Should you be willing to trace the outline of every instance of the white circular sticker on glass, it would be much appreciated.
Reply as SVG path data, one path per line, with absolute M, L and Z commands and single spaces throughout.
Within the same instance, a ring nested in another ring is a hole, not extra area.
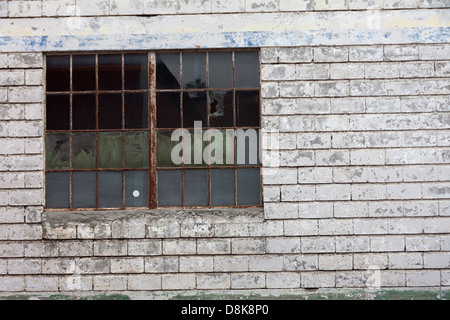
M 133 193 L 133 197 L 135 197 L 136 198 L 140 196 L 140 192 L 138 190 L 134 190 Z

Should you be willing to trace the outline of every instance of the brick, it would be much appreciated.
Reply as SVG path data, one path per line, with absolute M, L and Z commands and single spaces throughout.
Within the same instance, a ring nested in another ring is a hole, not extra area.
M 0 221 L 3 223 L 23 223 L 24 221 L 24 212 L 23 208 L 17 207 L 0 207 Z M 0 176 L 0 184 L 2 179 Z
M 144 13 L 144 0 L 111 0 L 110 3 L 110 15 L 139 15 Z
M 330 79 L 355 79 L 364 78 L 364 64 L 356 64 L 347 63 L 343 64 L 331 64 L 330 67 Z
M 317 150 L 319 151 L 315 151 L 316 163 L 316 165 L 321 166 L 321 165 L 326 166 L 337 166 L 348 165 L 349 163 L 349 155 L 350 157 L 349 151 L 345 150 L 337 150 L 339 151 L 333 150 Z
M 24 256 L 27 257 L 54 257 L 58 256 L 58 246 L 57 242 L 49 241 L 33 241 L 31 242 L 27 242 L 23 244 L 24 252 Z
M 4 71 L 0 71 L 0 86 L 11 86 L 24 85 L 25 83 L 25 74 L 24 70 L 6 70 Z
M 423 80 L 415 83 L 413 84 L 417 86 L 413 88 L 413 90 L 408 91 L 412 94 L 414 93 L 416 94 L 419 92 L 423 94 L 450 94 L 449 81 L 450 80 L 446 79 L 444 80 Z M 417 87 L 421 89 L 418 90 Z
M 252 224 L 249 225 L 249 235 L 253 237 L 256 236 L 282 236 L 283 234 L 283 221 L 266 220 L 262 223 L 258 223 Z
M 35 240 L 42 239 L 42 227 L 41 225 L 33 224 L 12 224 L 14 225 L 9 225 L 9 239 L 12 240 Z
M 283 255 L 283 270 L 288 271 L 305 271 L 318 270 L 318 255 L 309 254 L 307 255 Z
M 7 17 L 8 15 L 8 2 L 6 1 L 4 1 L 0 3 L 0 17 Z
M 42 68 L 43 66 L 43 57 L 42 53 L 12 53 L 8 54 L 8 67 L 11 68 Z
M 446 217 L 442 217 L 438 218 L 434 218 L 424 219 L 423 222 L 423 232 L 426 233 L 448 233 L 450 229 L 450 218 Z
M 336 0 L 331 2 L 326 0 L 315 0 L 315 3 L 314 10 L 346 10 L 347 8 L 347 0 Z
M 284 234 L 287 236 L 299 236 L 314 235 L 318 235 L 318 222 L 315 220 L 308 220 L 303 219 L 299 220 L 293 220 L 286 224 L 285 223 Z
M 30 274 L 37 274 L 41 273 L 41 264 L 40 260 L 34 259 L 10 259 L 8 262 L 8 274 L 23 274 L 21 275 Z
M 3 258 L 23 257 L 24 255 L 24 244 L 20 242 L 3 242 L 3 240 L 0 244 L 0 257 Z
M 8 90 L 5 88 L 0 88 L 0 103 L 6 103 L 8 100 Z M 1 130 L 0 132 L 1 134 Z
M 365 99 L 363 98 L 333 98 L 331 101 L 331 113 L 347 114 L 356 113 L 364 113 L 365 111 L 366 106 Z
M 422 233 L 423 229 L 423 223 L 421 219 L 412 219 L 405 218 L 401 219 L 392 219 L 388 220 L 388 225 L 389 233 L 392 234 L 415 234 Z
M 41 69 L 33 69 L 31 70 L 25 70 L 25 84 L 28 85 L 34 85 L 38 86 L 43 84 L 43 70 Z
M 320 97 L 337 97 L 348 96 L 349 94 L 349 85 L 348 81 L 318 81 L 320 82 L 315 82 L 314 93 L 315 91 L 315 96 Z
M 446 77 L 450 76 L 450 63 L 446 62 L 439 62 L 435 63 L 436 76 L 439 77 Z
M 232 241 L 232 253 L 235 254 L 259 254 L 264 253 L 265 249 L 265 242 L 263 239 L 241 238 L 233 238 Z
M 120 256 L 127 255 L 127 243 L 123 241 L 119 240 L 114 240 L 110 241 L 95 241 L 94 244 L 94 255 L 97 256 Z
M 278 55 L 279 55 L 278 51 L 279 49 L 278 48 L 268 47 L 266 48 L 261 48 L 260 56 L 261 62 L 262 63 L 264 64 L 269 63 L 278 63 L 279 61 Z
M 85 256 L 92 256 L 93 254 L 93 243 L 89 241 L 71 241 L 67 242 L 61 242 L 58 244 L 59 248 L 59 256 L 63 256 L 61 257 L 68 256 L 76 257 Z
M 0 106 L 0 119 L 5 120 L 20 120 L 24 118 L 24 105 L 12 104 L 10 105 L 4 105 Z M 8 131 L 18 130 L 12 125 L 10 125 L 11 130 Z M 19 125 L 23 122 L 14 122 L 14 125 Z M 11 134 L 8 135 L 11 136 Z
M 400 98 L 401 104 L 401 112 L 431 112 L 435 110 L 437 105 L 437 103 L 434 97 L 402 97 Z
M 439 236 L 425 236 L 421 235 L 419 236 L 409 236 L 405 237 L 406 251 L 439 251 L 441 248 L 441 243 L 440 245 L 441 240 Z
M 0 291 L 5 292 L 13 292 L 24 291 L 25 285 L 25 281 L 23 277 L 13 276 L 1 276 L 0 279 Z
M 373 168 L 369 168 L 368 171 L 368 181 L 377 183 L 378 182 L 385 182 L 383 183 L 392 182 L 401 182 L 402 180 L 402 168 L 392 167 L 375 167 Z M 382 156 L 380 153 L 379 155 L 383 157 L 383 161 L 385 161 L 384 157 L 385 157 L 384 151 Z
M 145 238 L 146 230 L 144 221 L 139 219 L 134 220 L 117 220 L 112 223 L 112 238 L 120 238 L 124 239 L 129 238 Z
M 174 275 L 176 274 L 172 275 L 162 275 L 162 289 L 165 290 L 186 290 L 195 289 L 196 285 L 196 276 L 193 274 L 180 274 Z
M 297 135 L 297 147 L 300 149 L 323 149 L 330 148 L 331 146 L 331 134 L 327 133 L 302 133 Z
M 314 2 L 310 0 L 280 0 L 280 11 L 309 11 L 313 10 Z
M 280 82 L 280 97 L 292 98 L 309 97 L 313 97 L 315 94 L 315 88 L 314 83 L 302 81 L 295 81 L 291 82 Z M 316 96 L 320 96 L 317 93 Z
M 196 256 L 194 257 L 180 257 L 179 264 L 179 268 L 180 272 L 212 272 L 214 263 L 213 261 L 213 257 Z
M 407 271 L 406 274 L 406 285 L 409 287 L 423 287 L 440 286 L 440 272 L 438 271 L 431 271 L 428 270 L 424 271 Z
M 339 218 L 345 218 L 364 217 L 368 217 L 369 213 L 369 207 L 368 203 L 364 202 L 354 202 L 350 203 L 342 202 L 338 202 L 334 203 L 334 217 Z
M 328 218 L 333 216 L 333 207 L 332 203 L 325 203 L 323 202 L 319 203 L 314 202 L 310 203 L 301 203 L 297 206 L 299 206 L 299 218 L 303 219 L 320 218 Z M 288 224 L 285 225 L 288 226 Z
M 248 224 L 244 223 L 220 223 L 214 225 L 215 229 L 215 236 L 218 237 L 228 237 L 249 236 L 249 231 Z
M 335 251 L 335 242 L 333 237 L 322 237 L 318 238 L 302 238 L 301 245 L 302 253 L 330 253 Z
M 105 258 L 82 258 L 78 260 L 77 266 L 79 267 L 80 273 L 92 274 L 109 273 L 111 264 L 110 260 Z
M 437 268 L 441 269 L 445 269 L 449 268 L 450 264 L 450 253 L 424 253 L 423 260 L 424 258 L 424 268 L 428 268 L 433 269 Z
M 176 0 L 167 0 L 163 1 L 155 0 L 144 0 L 144 14 L 153 14 L 157 15 L 164 14 L 176 14 L 179 10 L 179 2 Z
M 210 239 L 206 240 L 201 239 L 197 240 L 197 254 L 230 254 L 231 252 L 231 239 Z
M 429 199 L 436 198 L 450 198 L 450 187 L 448 187 L 448 184 L 442 183 L 438 184 L 422 184 L 423 194 L 423 198 Z
M 412 45 L 403 45 L 401 46 L 385 46 L 384 51 L 384 56 L 385 60 L 390 61 L 399 61 L 414 60 L 418 60 L 419 58 L 419 50 L 418 46 Z
M 353 257 L 353 265 L 354 269 L 359 270 L 366 270 L 370 268 L 371 267 L 375 267 L 379 269 L 387 269 L 388 265 L 388 255 L 386 254 L 355 254 Z
M 182 225 L 181 226 L 181 237 L 212 237 L 214 234 L 214 227 L 212 224 L 204 223 L 196 223 L 192 221 L 186 219 Z
M 42 292 L 47 292 L 45 291 L 54 292 L 58 290 L 58 277 L 54 276 L 28 276 L 26 277 L 25 278 L 25 291 Z
M 42 8 L 41 2 L 35 1 L 11 1 L 8 6 L 8 16 L 11 17 L 37 17 L 41 16 Z
M 173 238 L 180 237 L 180 226 L 179 222 L 175 221 L 171 221 L 167 219 L 159 219 L 155 221 L 151 221 L 147 226 L 147 238 Z
M 377 130 L 381 130 L 385 128 L 385 124 L 386 120 L 384 115 L 379 115 L 370 114 L 366 115 L 350 115 L 350 130 L 354 131 Z M 360 138 L 360 140 L 354 138 L 353 141 L 362 144 L 367 143 L 368 146 L 374 147 L 377 141 L 370 141 L 370 137 L 374 140 L 381 137 L 373 136 L 374 133 L 364 133 Z M 399 137 L 394 137 L 397 139 Z
M 330 112 L 330 100 L 328 99 L 312 99 L 298 98 L 300 99 L 296 99 L 295 112 L 293 113 L 300 114 L 325 114 Z
M 298 116 L 285 116 L 287 117 L 282 117 L 280 120 L 280 132 L 295 132 L 310 131 L 313 129 L 314 125 L 314 120 L 312 117 Z
M 281 199 L 280 188 L 278 187 L 274 187 L 266 186 L 268 187 L 264 187 L 263 192 L 264 198 L 264 202 L 279 202 Z
M 386 202 L 383 201 L 379 202 L 369 202 L 369 217 L 396 217 L 403 216 L 404 214 L 404 208 L 402 203 L 394 202 Z
M 436 181 L 438 178 L 438 172 L 436 167 L 410 166 L 408 166 L 403 168 L 403 180 L 406 181 Z
M 345 168 L 333 168 L 333 181 L 336 182 L 342 183 L 343 182 L 348 182 L 346 183 L 353 182 L 351 183 L 360 182 L 367 182 L 368 180 L 368 172 L 367 168 L 361 167 L 349 167 Z
M 447 60 L 449 55 L 450 49 L 450 44 L 437 44 L 435 45 L 425 45 L 419 46 L 419 56 L 420 60 Z
M 313 49 L 311 48 L 277 48 L 276 50 L 279 57 L 279 62 L 282 63 L 307 63 L 312 61 L 313 57 Z
M 276 98 L 280 97 L 280 92 L 279 83 L 277 82 L 264 82 L 262 83 L 261 84 L 261 94 L 262 98 Z M 265 101 L 264 99 L 263 102 Z
M 77 227 L 77 238 L 82 239 L 100 239 L 111 238 L 111 223 L 107 222 L 102 222 L 100 223 L 96 223 L 92 225 L 90 224 L 79 224 Z
M 265 286 L 265 277 L 264 273 L 236 273 L 231 275 L 231 288 L 234 289 L 253 289 L 264 288 Z
M 388 225 L 387 220 L 381 219 L 355 219 L 354 221 L 353 219 L 354 233 L 357 234 L 387 234 L 388 232 Z
M 42 16 L 56 17 L 63 16 L 68 16 L 76 14 L 75 0 L 63 0 L 65 1 L 57 0 L 45 0 L 47 1 L 42 1 Z
M 92 291 L 93 289 L 93 281 L 91 276 L 90 276 L 71 275 L 73 276 L 65 276 L 59 277 L 59 290 L 62 291 Z
M 356 237 L 342 237 L 342 236 L 336 238 L 336 252 L 369 252 L 370 242 L 368 237 L 360 237 L 362 236 Z
M 181 240 L 175 239 L 164 239 L 163 242 L 163 254 L 166 255 L 184 255 L 195 254 L 196 252 L 196 241 L 194 240 L 189 240 L 185 239 Z
M 328 288 L 335 287 L 336 283 L 336 277 L 334 272 L 306 272 L 301 274 L 301 283 L 303 288 Z
M 368 184 L 364 185 L 360 184 L 355 184 L 351 186 L 351 192 L 352 200 L 372 200 L 385 199 L 386 197 L 386 187 L 385 185 L 377 184 Z
M 350 164 L 353 165 L 381 165 L 385 164 L 385 154 L 384 150 L 366 150 L 362 149 L 364 150 L 352 150 L 350 154 Z
M 404 251 L 405 246 L 405 242 L 404 237 L 400 236 L 382 236 L 380 237 L 370 237 L 370 248 L 371 252 L 381 252 L 400 251 Z
M 316 188 L 316 196 L 318 200 L 331 200 L 335 201 L 344 200 L 350 200 L 351 198 L 351 186 L 346 184 L 329 184 L 325 185 L 317 185 Z
M 197 275 L 197 288 L 200 289 L 204 290 L 213 289 L 229 289 L 231 286 L 231 276 L 228 274 L 201 274 Z
M 314 186 L 302 185 L 292 185 L 288 186 L 282 186 L 281 189 L 281 200 L 284 201 L 311 201 L 315 200 L 315 188 Z
M 350 80 L 350 96 L 381 96 L 386 94 L 385 82 L 381 80 Z
M 319 255 L 319 270 L 351 270 L 353 267 L 353 256 L 351 255 L 347 255 L 342 254 L 338 255 Z
M 266 276 L 266 284 L 267 288 L 299 288 L 300 286 L 300 274 L 294 273 L 268 273 Z
M 300 251 L 300 239 L 298 238 L 267 238 L 266 241 L 266 252 L 269 253 L 299 253 Z
M 281 256 L 256 256 L 254 257 L 249 257 L 249 271 L 282 271 L 283 267 L 283 257 Z
M 389 63 L 366 63 L 365 66 L 364 77 L 367 79 L 379 79 L 400 78 L 400 67 L 398 63 L 393 63 L 387 62 Z
M 63 259 L 46 259 L 41 261 L 42 267 L 42 273 L 45 274 L 69 274 L 80 273 L 79 264 L 78 266 L 74 258 L 65 258 Z
M 280 154 L 280 165 L 285 167 L 300 166 L 310 166 L 314 164 L 314 152 L 310 151 L 291 150 L 287 151 L 281 151 Z
M 360 47 L 350 47 L 349 52 L 349 61 L 383 61 L 383 47 L 381 46 L 362 46 Z
M 400 65 L 400 77 L 403 78 L 412 78 L 429 77 L 433 77 L 435 74 L 434 68 L 434 64 L 432 63 L 425 63 L 411 62 L 409 63 L 404 63 Z
M 446 286 L 448 286 L 450 283 L 450 271 L 441 271 L 441 285 Z
M 405 287 L 406 285 L 406 279 L 405 272 L 403 271 L 398 271 L 382 270 L 381 272 L 380 283 L 381 287 Z
M 354 272 L 348 271 L 350 272 L 340 272 L 336 273 L 336 287 L 339 288 L 356 288 L 367 287 L 368 285 L 368 281 L 370 280 L 370 276 L 368 272 L 357 272 L 359 271 Z
M 366 112 L 369 113 L 391 113 L 400 112 L 401 108 L 400 102 L 400 98 L 391 98 L 393 97 L 383 98 L 378 97 L 376 98 L 367 98 L 366 101 Z
M 319 167 L 316 167 L 312 168 L 299 168 L 298 171 L 298 183 L 301 184 L 326 183 L 332 183 L 333 177 L 332 179 L 333 171 L 331 168 Z
M 329 79 L 330 77 L 330 69 L 328 64 L 297 64 L 296 67 L 296 79 L 299 80 L 310 80 Z
M 235 256 L 218 256 L 214 257 L 214 271 L 217 272 L 233 272 L 248 271 L 249 260 L 249 256 L 239 256 L 233 255 Z
M 123 291 L 127 289 L 127 280 L 128 276 L 122 275 L 106 275 L 102 276 L 95 276 L 93 277 L 93 281 L 94 291 Z
M 349 130 L 349 118 L 346 116 L 320 116 L 316 117 L 316 130 L 319 131 L 345 131 Z
M 76 4 L 78 8 L 77 9 L 80 15 L 83 16 L 99 16 L 108 15 L 110 11 L 110 5 L 109 1 L 105 0 L 89 1 L 91 0 L 77 0 Z
M 423 257 L 421 253 L 393 253 L 389 254 L 389 269 L 420 269 L 424 267 L 423 261 Z
M 267 205 L 266 203 L 264 210 L 265 218 L 268 219 L 295 219 L 299 217 L 299 205 L 295 203 L 268 203 Z
M 25 102 L 26 103 L 30 102 L 39 103 L 43 101 L 43 90 L 41 86 L 30 86 L 28 87 L 10 87 L 8 90 L 8 101 L 11 103 L 21 103 Z
M 315 48 L 314 51 L 314 62 L 344 62 L 349 60 L 349 55 L 348 48 L 326 47 L 324 48 Z
M 145 264 L 145 272 L 148 273 L 167 273 L 178 272 L 179 264 L 178 257 L 147 257 L 144 262 Z
M 450 201 L 440 201 L 439 204 L 439 215 L 442 216 L 449 216 L 450 214 Z
M 273 80 L 271 81 L 282 80 L 294 80 L 295 78 L 295 65 L 262 65 L 261 68 L 261 79 L 266 81 Z
M 319 223 L 319 235 L 348 235 L 353 234 L 353 224 L 351 220 L 343 219 L 322 219 L 318 221 Z

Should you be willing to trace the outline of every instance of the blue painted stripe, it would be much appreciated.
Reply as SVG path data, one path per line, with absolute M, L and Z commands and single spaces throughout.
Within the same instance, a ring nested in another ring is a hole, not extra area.
M 141 34 L 127 35 L 100 35 L 78 36 L 28 36 L 14 37 L 8 36 L 0 37 L 0 52 L 10 52 L 14 51 L 35 52 L 106 50 L 143 50 L 166 49 L 209 48 L 256 47 L 289 46 L 336 45 L 356 45 L 418 43 L 450 43 L 450 27 L 444 28 L 413 28 L 387 32 L 382 30 L 310 31 L 283 31 L 232 32 L 216 33 L 168 34 L 152 35 Z

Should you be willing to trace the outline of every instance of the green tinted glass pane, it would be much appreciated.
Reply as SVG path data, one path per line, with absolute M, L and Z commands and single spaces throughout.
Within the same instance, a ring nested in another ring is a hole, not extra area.
M 99 168 L 122 168 L 122 134 L 113 132 L 100 132 L 98 135 L 99 164 L 98 165 Z
M 234 129 L 223 130 L 211 129 L 208 131 L 207 140 L 209 141 L 206 153 L 209 160 L 210 166 L 216 167 L 221 166 L 231 166 L 235 163 L 234 133 Z
M 72 136 L 72 167 L 75 169 L 92 169 L 96 168 L 96 134 L 93 132 L 88 132 L 86 133 L 74 133 Z
M 65 169 L 69 169 L 69 149 L 70 141 L 68 133 L 48 133 L 46 136 L 46 170 Z
M 148 167 L 149 157 L 149 145 L 148 132 L 126 132 L 124 139 L 124 146 L 125 168 L 144 168 Z
M 184 157 L 185 161 L 184 162 L 184 167 L 206 167 L 208 166 L 207 162 L 209 158 L 208 151 L 205 158 L 205 150 L 209 144 L 209 142 L 204 140 L 206 130 L 199 131 L 189 130 L 189 139 L 184 138 L 183 148 L 183 152 L 187 152 L 188 156 Z M 197 133 L 201 131 L 201 134 Z
M 176 163 L 176 158 L 175 160 L 175 164 L 172 160 L 171 155 L 173 149 L 177 147 L 180 151 L 181 136 L 178 141 L 171 141 L 172 131 L 158 131 L 157 136 L 157 167 L 177 167 L 181 165 Z M 181 153 L 177 152 L 175 157 L 181 157 Z

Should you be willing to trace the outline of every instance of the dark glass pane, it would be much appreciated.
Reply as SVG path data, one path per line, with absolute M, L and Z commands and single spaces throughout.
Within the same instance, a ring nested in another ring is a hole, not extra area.
M 148 207 L 148 171 L 125 171 L 125 207 Z
M 211 169 L 210 172 L 211 196 L 211 206 L 234 206 L 234 169 Z
M 256 127 L 260 125 L 260 106 L 259 91 L 236 91 L 236 98 L 237 116 L 236 118 L 237 126 L 256 126 Z
M 149 159 L 149 143 L 148 132 L 124 132 L 124 156 L 125 168 L 144 168 L 148 167 Z
M 98 80 L 99 90 L 122 90 L 122 78 L 121 74 L 122 64 L 122 56 L 118 54 L 116 55 L 98 55 Z
M 95 55 L 74 55 L 72 58 L 72 74 L 72 79 L 73 91 L 93 91 L 96 89 L 95 76 Z
M 172 206 L 179 207 L 181 206 L 181 170 L 158 170 L 157 176 L 158 182 L 157 181 L 158 191 L 158 207 L 168 207 Z
M 248 205 L 261 205 L 261 190 L 260 169 L 256 168 L 254 169 L 237 169 L 237 205 L 243 206 Z
M 118 208 L 122 206 L 122 172 L 114 171 L 99 171 L 98 174 L 98 208 Z
M 209 94 L 209 127 L 233 127 L 233 91 L 210 91 Z
M 96 172 L 73 172 L 72 177 L 72 208 L 96 208 Z
M 216 167 L 221 166 L 232 166 L 235 161 L 234 156 L 235 152 L 234 147 L 235 142 L 234 140 L 235 134 L 233 129 L 222 130 L 214 129 L 210 129 L 204 139 L 207 139 L 208 143 L 207 150 L 203 152 L 207 154 L 207 155 L 210 166 Z
M 98 119 L 99 129 L 122 129 L 122 94 L 118 93 L 113 94 L 99 94 L 98 99 L 99 104 L 98 109 Z
M 235 84 L 236 88 L 259 88 L 259 52 L 237 52 L 234 54 L 235 66 L 235 74 L 236 80 Z
M 98 150 L 99 154 L 98 165 L 99 168 L 122 168 L 122 133 L 108 132 L 100 132 L 98 135 Z
M 236 155 L 237 165 L 250 166 L 260 165 L 260 155 L 259 134 L 259 130 L 250 129 L 246 130 L 238 129 L 236 132 Z
M 78 94 L 73 96 L 73 101 L 72 120 L 73 122 L 72 127 L 74 130 L 91 129 L 96 129 L 96 98 L 94 94 Z
M 201 121 L 203 127 L 207 127 L 207 124 L 206 91 L 196 91 L 192 92 L 185 92 L 183 95 L 183 124 L 184 128 L 194 128 L 194 121 Z
M 209 88 L 233 88 L 233 77 L 232 52 L 210 52 L 209 55 Z
M 182 153 L 178 152 L 173 156 L 180 158 L 179 164 L 174 163 L 172 159 L 172 150 L 178 145 L 180 148 L 176 149 L 181 151 L 181 146 L 180 145 L 182 138 L 180 137 L 175 141 L 171 141 L 172 131 L 157 131 L 157 149 L 156 153 L 157 159 L 157 167 L 176 167 L 181 165 L 181 161 Z
M 187 89 L 198 88 L 206 88 L 206 53 L 187 52 L 182 54 L 182 67 L 183 65 L 182 74 L 183 88 Z
M 125 89 L 131 90 L 134 89 L 148 89 L 148 54 L 127 54 L 124 56 L 125 68 Z
M 208 193 L 207 170 L 184 170 L 183 186 L 184 202 L 184 206 L 208 206 Z
M 70 203 L 69 196 L 69 192 L 70 184 L 69 182 L 70 176 L 68 172 L 51 172 L 46 174 L 46 208 L 69 208 Z
M 129 129 L 134 128 L 148 128 L 148 93 L 125 93 L 125 128 Z
M 72 167 L 75 169 L 96 169 L 96 134 L 93 132 L 81 133 L 72 133 Z
M 181 127 L 180 97 L 180 92 L 160 92 L 156 94 L 157 116 L 157 128 L 177 128 Z
M 47 130 L 70 130 L 70 95 L 46 95 L 46 126 Z
M 46 91 L 70 91 L 70 56 L 47 56 L 46 69 Z
M 157 53 L 156 56 L 156 85 L 157 89 L 180 89 L 180 54 L 176 53 Z
M 208 165 L 206 161 L 209 161 L 208 153 L 205 158 L 205 150 L 210 143 L 205 139 L 206 135 L 206 130 L 197 131 L 193 130 L 189 130 L 189 136 L 184 138 L 183 143 L 183 162 L 185 167 L 207 167 Z
M 69 137 L 69 133 L 47 133 L 46 138 L 46 170 L 69 169 L 69 148 L 70 144 Z

